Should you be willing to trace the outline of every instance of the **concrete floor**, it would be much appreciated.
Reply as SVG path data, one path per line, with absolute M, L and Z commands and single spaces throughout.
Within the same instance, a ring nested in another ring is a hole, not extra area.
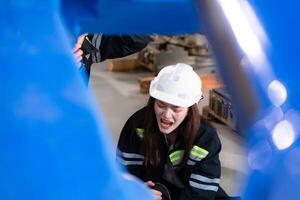
M 109 129 L 110 129 L 113 140 L 116 143 L 122 128 L 127 119 L 137 110 L 145 105 L 148 99 L 148 94 L 141 94 L 139 91 L 139 85 L 136 79 L 140 76 L 148 76 L 153 74 L 150 72 L 141 70 L 128 73 L 124 72 L 108 72 L 107 70 L 106 62 L 93 65 L 91 75 L 90 85 L 96 98 L 105 121 Z M 246 162 L 246 157 L 243 151 L 243 139 L 237 134 L 224 125 L 220 124 L 214 123 L 222 143 L 222 150 L 220 156 L 222 167 L 221 185 L 228 194 L 236 196 L 241 194 L 243 187 L 243 181 L 245 178 L 247 173 Z M 204 105 L 208 103 L 207 93 L 204 90 Z

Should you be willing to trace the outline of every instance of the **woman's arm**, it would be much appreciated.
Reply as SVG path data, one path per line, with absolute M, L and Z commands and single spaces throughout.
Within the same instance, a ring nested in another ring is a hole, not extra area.
M 214 200 L 219 187 L 221 172 L 221 166 L 219 158 L 219 153 L 221 149 L 221 144 L 219 139 L 216 133 L 210 133 L 209 141 L 205 141 L 205 144 L 201 145 L 195 145 L 191 151 L 187 165 L 187 169 L 190 170 L 186 173 L 186 177 L 185 185 L 181 193 L 181 200 L 192 200 L 196 199 L 207 200 Z
M 128 171 L 131 174 L 141 179 L 142 180 L 143 173 L 143 168 L 144 156 L 141 154 L 140 149 L 140 139 L 137 134 L 135 129 L 136 129 L 133 125 L 133 117 L 132 117 L 127 120 L 122 130 L 118 141 L 117 150 L 117 159 L 121 165 L 125 167 Z

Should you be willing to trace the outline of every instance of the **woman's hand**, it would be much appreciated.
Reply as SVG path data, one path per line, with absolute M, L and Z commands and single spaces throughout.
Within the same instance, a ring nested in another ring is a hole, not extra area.
M 162 200 L 162 193 L 161 192 L 157 190 L 151 189 L 152 193 L 154 196 L 156 200 Z M 154 187 L 155 185 L 155 183 L 151 181 L 146 181 L 148 182 L 143 183 L 150 188 Z
M 80 49 L 85 38 L 88 34 L 86 33 L 81 35 L 80 35 L 77 40 L 77 42 L 74 47 L 73 50 L 74 57 L 76 61 L 77 65 L 78 64 L 82 61 L 83 55 L 83 51 Z

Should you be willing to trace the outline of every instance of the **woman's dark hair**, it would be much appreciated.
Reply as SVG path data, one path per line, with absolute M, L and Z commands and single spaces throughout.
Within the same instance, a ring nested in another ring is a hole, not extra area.
M 142 151 L 144 155 L 144 164 L 146 168 L 151 167 L 155 167 L 159 165 L 161 155 L 160 148 L 160 144 L 163 137 L 162 136 L 163 133 L 160 132 L 156 119 L 154 108 L 155 99 L 152 97 L 150 97 L 147 104 L 146 108 L 144 126 L 145 127 L 142 144 Z M 189 107 L 188 113 L 186 117 L 182 123 L 176 128 L 178 129 L 177 136 L 183 139 L 183 144 L 185 152 L 183 159 L 178 169 L 181 169 L 185 164 L 188 158 L 190 151 L 192 147 L 200 125 L 200 114 L 198 108 L 196 104 L 192 105 L 194 106 Z

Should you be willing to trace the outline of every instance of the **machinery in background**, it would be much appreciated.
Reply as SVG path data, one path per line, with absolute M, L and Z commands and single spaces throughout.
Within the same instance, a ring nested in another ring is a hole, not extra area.
M 228 126 L 233 130 L 239 133 L 239 130 L 237 117 L 233 109 L 234 109 L 232 103 L 231 98 L 227 92 L 225 88 L 220 88 L 218 89 L 213 89 L 209 91 L 209 102 L 208 113 L 210 118 L 214 118 L 220 121 Z
M 189 64 L 194 67 L 208 66 L 212 66 L 215 64 L 213 59 L 211 57 L 212 54 L 209 47 L 208 42 L 205 36 L 200 34 L 190 34 L 188 35 L 164 36 L 153 36 L 153 41 L 142 51 L 138 55 L 137 61 L 138 65 L 142 66 L 156 73 L 160 71 L 163 66 L 170 65 L 175 63 L 182 62 Z
M 136 54 L 131 55 L 126 57 L 115 59 L 110 60 L 108 64 L 108 71 L 132 71 L 139 68 L 145 68 L 156 74 L 160 71 L 163 66 L 171 65 L 179 62 L 188 64 L 196 68 L 216 66 L 207 40 L 205 36 L 200 34 L 185 34 L 187 35 L 182 35 L 166 36 L 162 35 L 152 36 L 152 41 L 143 50 Z

